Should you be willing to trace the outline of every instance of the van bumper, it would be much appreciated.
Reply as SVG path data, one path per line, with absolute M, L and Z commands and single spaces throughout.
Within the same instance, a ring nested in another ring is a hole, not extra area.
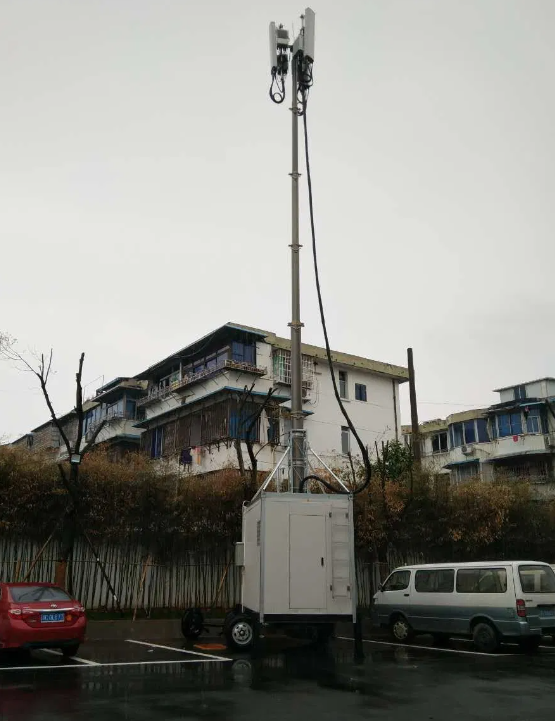
M 531 618 L 508 624 L 500 624 L 500 631 L 504 637 L 526 638 L 529 637 L 540 637 L 544 635 L 555 635 L 555 624 L 546 626 L 545 619 Z

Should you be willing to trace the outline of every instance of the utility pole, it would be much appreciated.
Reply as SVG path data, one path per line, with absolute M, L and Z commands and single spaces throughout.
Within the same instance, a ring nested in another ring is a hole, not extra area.
M 281 103 L 285 98 L 285 79 L 291 63 L 292 164 L 291 177 L 292 194 L 291 199 L 291 289 L 292 309 L 290 326 L 291 332 L 291 417 L 290 456 L 290 491 L 299 492 L 302 481 L 306 474 L 306 442 L 302 401 L 302 356 L 301 333 L 302 328 L 300 304 L 300 262 L 299 221 L 298 120 L 303 108 L 299 108 L 299 94 L 302 90 L 307 67 L 312 65 L 314 57 L 314 31 L 315 13 L 307 7 L 302 17 L 302 29 L 292 45 L 289 44 L 289 35 L 282 25 L 276 27 L 275 23 L 270 23 L 270 51 L 272 74 L 272 85 L 270 89 L 270 96 L 275 103 Z
M 408 347 L 407 352 L 408 361 L 409 383 L 410 404 L 412 431 L 412 450 L 415 467 L 420 471 L 421 461 L 421 450 L 417 403 L 416 396 L 415 375 L 413 357 L 413 349 Z

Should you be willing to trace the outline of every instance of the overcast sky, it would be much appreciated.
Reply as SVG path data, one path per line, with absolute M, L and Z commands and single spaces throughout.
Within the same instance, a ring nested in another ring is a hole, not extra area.
M 269 100 L 268 21 L 275 20 L 298 32 L 303 4 L 297 0 L 211 0 L 0 0 L 0 239 L 2 251 L 0 328 L 19 338 L 20 348 L 54 349 L 56 373 L 51 394 L 60 413 L 74 405 L 74 374 L 80 351 L 86 351 L 84 379 L 88 396 L 105 380 L 135 373 L 229 320 L 289 334 L 290 114 Z M 541 0 L 317 0 L 315 79 L 308 108 L 316 217 L 323 288 L 333 348 L 403 365 L 408 345 L 414 347 L 421 420 L 497 401 L 492 388 L 555 374 L 554 296 L 555 76 L 555 1 Z M 48 417 L 33 378 L 0 363 L 0 434 L 15 438 Z M 302 180 L 302 312 L 305 341 L 322 344 L 310 255 L 304 173 Z M 408 423 L 408 391 L 404 388 L 403 421 Z

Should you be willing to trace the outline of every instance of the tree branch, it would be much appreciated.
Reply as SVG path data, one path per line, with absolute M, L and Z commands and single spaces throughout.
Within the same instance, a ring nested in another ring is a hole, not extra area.
M 75 451 L 80 454 L 80 448 L 83 435 L 84 414 L 83 411 L 82 382 L 82 372 L 85 355 L 83 351 L 80 357 L 78 369 L 76 376 L 76 409 L 78 425 L 77 430 L 77 436 L 75 444 Z
M 103 419 L 97 426 L 91 436 L 91 437 L 81 452 L 81 456 L 84 457 L 85 455 L 95 443 L 96 439 L 101 431 L 107 423 L 107 419 Z

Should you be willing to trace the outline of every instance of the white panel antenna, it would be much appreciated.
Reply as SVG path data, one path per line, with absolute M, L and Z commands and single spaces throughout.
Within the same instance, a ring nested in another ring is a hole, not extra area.
M 304 21 L 303 46 L 303 51 L 304 55 L 310 62 L 314 61 L 315 30 L 315 13 L 311 8 L 307 7 L 305 10 Z
M 269 33 L 270 55 L 270 65 L 273 73 L 277 68 L 277 39 L 276 26 L 275 22 L 271 22 L 269 26 Z

